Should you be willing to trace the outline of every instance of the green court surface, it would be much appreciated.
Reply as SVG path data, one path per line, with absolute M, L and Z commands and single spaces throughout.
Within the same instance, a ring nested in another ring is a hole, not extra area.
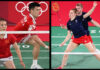
M 65 65 L 64 69 L 100 69 L 100 60 L 97 60 L 95 56 L 91 55 L 69 55 L 68 62 L 67 60 L 67 65 Z M 51 52 L 64 52 L 66 48 L 66 47 L 70 40 L 62 47 L 57 46 L 60 45 L 61 41 L 62 43 L 65 38 L 67 34 L 67 30 L 65 29 L 61 29 L 61 27 L 52 27 L 51 30 L 52 30 L 51 33 Z M 89 27 L 90 32 L 93 40 L 93 42 L 96 47 L 96 48 L 100 50 L 100 28 L 96 27 Z M 63 55 L 52 54 L 51 57 L 51 65 L 52 69 L 56 68 L 60 66 L 62 61 Z M 79 46 L 74 50 L 71 52 L 86 52 L 84 53 L 88 52 L 89 54 L 89 52 L 85 46 L 81 44 L 80 46 Z
M 26 66 L 26 69 L 30 69 L 31 65 L 33 61 L 32 52 L 33 47 L 31 45 L 23 44 L 19 44 L 21 51 L 23 60 Z M 40 50 L 40 52 L 38 60 L 38 64 L 44 69 L 49 69 L 49 51 L 43 47 L 41 45 Z M 16 53 L 14 48 L 11 48 L 11 51 L 13 55 L 15 65 L 17 69 L 23 69 L 23 68 L 20 64 L 19 59 Z M 5 69 L 5 67 L 0 67 L 0 69 Z M 48 45 L 50 44 L 48 42 L 44 42 Z

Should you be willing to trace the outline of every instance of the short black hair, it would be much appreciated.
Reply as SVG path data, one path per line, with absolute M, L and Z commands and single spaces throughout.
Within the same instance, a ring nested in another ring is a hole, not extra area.
M 36 2 L 32 2 L 34 3 L 30 3 L 29 6 L 29 10 L 33 9 L 37 6 L 40 7 L 40 4 Z
M 7 21 L 3 18 L 0 18 L 0 21 Z

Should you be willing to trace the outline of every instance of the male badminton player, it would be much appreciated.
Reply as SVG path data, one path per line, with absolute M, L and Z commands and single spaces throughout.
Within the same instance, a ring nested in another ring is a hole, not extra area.
M 15 35 L 17 39 L 17 42 L 31 44 L 33 47 L 34 45 L 34 48 L 32 52 L 33 56 L 33 62 L 31 66 L 31 69 L 38 69 L 39 68 L 38 65 L 38 58 L 40 50 L 40 45 L 46 48 L 47 49 L 49 49 L 49 45 L 48 47 L 36 34 L 17 34 Z M 35 2 L 30 4 L 29 5 L 29 14 L 24 18 L 15 26 L 14 30 L 17 31 L 32 31 L 33 29 L 33 32 L 36 28 L 36 20 L 35 22 L 36 19 L 39 15 L 41 8 L 40 9 L 40 4 L 39 4 Z

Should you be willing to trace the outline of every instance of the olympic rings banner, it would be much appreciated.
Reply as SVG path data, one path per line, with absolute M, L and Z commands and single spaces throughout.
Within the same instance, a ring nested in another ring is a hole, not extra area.
M 0 1 L 0 17 L 2 17 L 6 19 L 11 23 L 8 24 L 12 24 L 10 25 L 15 24 L 16 24 L 24 17 L 29 13 L 28 6 L 31 2 L 35 2 L 33 1 Z M 49 25 L 49 1 L 34 1 L 37 2 L 41 5 L 41 11 L 39 16 L 36 21 L 37 23 L 37 25 Z
M 22 19 L 28 14 L 29 14 L 28 5 L 32 2 L 38 2 L 41 6 L 41 11 L 39 16 L 36 20 L 37 25 L 37 29 L 35 30 L 42 31 L 40 30 L 46 31 L 44 30 L 49 30 L 49 1 L 0 1 L 0 17 L 5 18 L 8 22 L 8 29 L 6 30 L 13 30 L 13 27 Z M 43 34 L 45 35 L 39 34 L 39 37 L 44 41 L 49 41 L 49 34 Z
M 88 12 L 92 7 L 93 5 L 93 1 L 52 1 L 51 4 L 51 20 L 52 26 L 60 26 L 60 24 L 65 24 L 66 26 L 66 24 L 69 19 L 69 10 L 75 8 L 76 4 L 78 3 L 82 3 L 83 5 L 83 10 L 84 12 Z M 91 16 L 91 18 L 99 23 L 100 23 L 100 1 L 97 1 L 98 4 L 93 13 Z M 89 26 L 95 26 L 93 24 L 89 23 Z

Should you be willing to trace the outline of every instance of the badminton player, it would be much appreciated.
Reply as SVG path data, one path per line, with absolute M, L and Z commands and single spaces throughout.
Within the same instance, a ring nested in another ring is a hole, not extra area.
M 3 34 L 0 34 L 0 65 L 4 65 L 7 69 L 15 69 L 16 68 L 14 62 L 13 63 L 13 58 L 12 54 L 10 50 L 10 45 L 12 44 L 15 49 L 18 56 L 20 60 L 20 64 L 25 68 L 25 64 L 23 62 L 20 50 L 16 42 L 16 39 L 13 35 L 9 34 L 5 34 L 7 33 Z M 1 18 L 0 19 L 0 31 L 6 31 L 7 27 L 7 23 L 5 19 Z
M 38 36 L 39 35 L 33 34 L 17 34 L 15 35 L 17 39 L 17 42 L 23 43 L 30 44 L 33 46 L 34 46 L 34 48 L 32 52 L 33 56 L 33 61 L 31 67 L 31 69 L 38 69 L 39 68 L 38 65 L 38 58 L 40 50 L 40 45 L 46 48 L 47 49 L 49 49 L 49 46 L 46 45 Z M 29 5 L 29 14 L 24 18 L 15 26 L 14 30 L 17 31 L 34 31 L 36 28 L 36 18 L 39 16 L 40 12 L 41 9 L 40 4 L 39 4 L 35 2 L 30 4 Z
M 77 9 L 71 9 L 69 13 L 70 20 L 68 21 L 67 25 L 68 33 L 65 40 L 68 41 L 70 39 L 71 35 L 71 30 L 74 36 L 74 38 L 72 42 L 70 42 L 69 46 L 68 44 L 66 51 L 65 49 L 65 53 L 69 53 L 70 52 L 76 48 L 77 48 L 79 44 L 83 44 L 91 53 L 96 52 L 96 49 L 92 47 L 94 46 L 92 45 L 90 40 L 87 35 L 87 33 L 84 28 L 82 23 L 82 19 L 85 18 L 86 18 L 91 15 L 95 8 L 96 8 L 97 4 L 98 3 L 94 2 L 92 9 L 87 13 L 82 16 L 83 17 L 78 17 L 77 14 Z M 56 69 L 62 69 L 63 68 L 65 64 L 68 59 L 68 54 L 64 55 L 61 66 Z M 95 55 L 97 59 L 100 60 L 100 55 L 98 54 L 94 54 L 94 57 Z
M 90 16 L 82 20 L 82 22 L 83 26 L 87 33 L 87 35 L 89 38 L 93 46 L 96 50 L 97 51 L 100 52 L 98 49 L 96 49 L 95 44 L 94 46 L 93 41 L 91 37 L 90 32 L 88 28 L 88 22 L 90 22 L 94 24 L 95 26 L 100 27 L 99 23 L 94 20 L 93 20 Z M 83 12 L 83 5 L 81 3 L 77 3 L 79 4 L 76 4 L 77 14 L 77 16 L 81 17 L 82 16 L 87 12 Z M 65 29 L 67 29 L 67 27 L 62 24 L 61 23 L 61 27 Z M 70 41 L 72 41 L 74 37 L 73 34 Z M 64 42 L 61 42 L 63 43 L 59 46 L 63 46 Z

